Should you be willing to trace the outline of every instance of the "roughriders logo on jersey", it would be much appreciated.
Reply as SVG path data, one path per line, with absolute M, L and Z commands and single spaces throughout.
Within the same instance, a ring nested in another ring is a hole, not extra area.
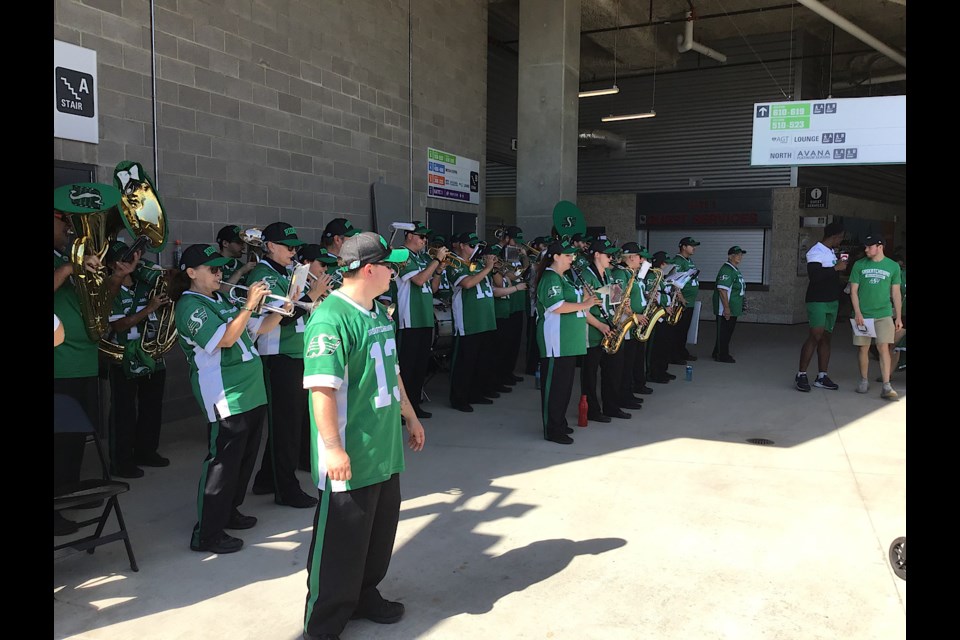
M 552 297 L 560 295 L 562 291 L 561 287 L 556 285 L 554 285 L 550 287 L 549 292 L 549 297 Z
M 305 358 L 312 358 L 334 354 L 341 344 L 341 340 L 335 336 L 327 334 L 319 334 L 309 341 L 305 353 Z
M 201 308 L 197 308 L 191 313 L 188 328 L 192 335 L 196 336 L 207 319 L 207 315 L 205 309 Z
M 868 280 L 872 284 L 877 284 L 887 279 L 891 274 L 885 270 L 879 269 L 871 269 L 863 269 L 862 274 L 864 278 Z

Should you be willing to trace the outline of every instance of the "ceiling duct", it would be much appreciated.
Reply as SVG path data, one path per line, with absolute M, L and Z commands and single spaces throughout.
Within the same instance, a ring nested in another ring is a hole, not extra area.
M 693 24 L 694 18 L 692 10 L 686 13 L 685 31 L 684 35 L 677 35 L 677 43 L 678 51 L 682 53 L 692 50 L 718 61 L 722 63 L 726 62 L 727 56 L 715 50 L 694 41 L 693 36 Z
M 626 155 L 626 140 L 621 136 L 612 132 L 598 129 L 581 129 L 578 134 L 578 149 L 602 149 L 607 151 L 607 157 L 614 159 L 623 159 Z

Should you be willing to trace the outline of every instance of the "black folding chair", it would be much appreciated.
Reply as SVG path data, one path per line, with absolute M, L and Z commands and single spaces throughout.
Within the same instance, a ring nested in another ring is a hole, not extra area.
M 111 480 L 98 435 L 85 412 L 75 398 L 62 394 L 54 394 L 54 433 L 81 433 L 94 442 L 101 467 L 102 477 L 82 480 L 77 483 L 54 488 L 54 513 L 93 502 L 105 501 L 102 512 L 99 516 L 76 523 L 82 528 L 97 523 L 96 531 L 91 535 L 54 546 L 54 553 L 68 548 L 93 554 L 97 546 L 123 539 L 132 570 L 136 572 L 138 568 L 118 500 L 118 495 L 129 490 L 129 483 Z M 119 527 L 118 532 L 102 535 L 112 509 L 115 513 Z

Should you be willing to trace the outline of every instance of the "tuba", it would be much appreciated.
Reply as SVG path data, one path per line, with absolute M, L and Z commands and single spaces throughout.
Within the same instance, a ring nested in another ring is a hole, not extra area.
M 648 320 L 646 327 L 641 327 L 639 321 L 636 325 L 634 332 L 634 336 L 641 342 L 646 342 L 650 337 L 658 321 L 666 314 L 666 310 L 657 304 L 658 295 L 658 291 L 663 279 L 663 274 L 661 270 L 657 268 L 652 268 L 649 270 L 655 274 L 655 279 L 650 289 L 647 304 L 642 313 Z

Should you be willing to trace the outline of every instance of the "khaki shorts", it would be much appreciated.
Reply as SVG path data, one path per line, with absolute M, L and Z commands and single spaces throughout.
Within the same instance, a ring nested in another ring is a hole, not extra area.
M 895 324 L 891 317 L 874 319 L 874 325 L 877 336 L 875 340 L 877 344 L 893 344 L 895 333 Z M 854 346 L 869 346 L 875 338 L 853 335 L 853 342 Z

